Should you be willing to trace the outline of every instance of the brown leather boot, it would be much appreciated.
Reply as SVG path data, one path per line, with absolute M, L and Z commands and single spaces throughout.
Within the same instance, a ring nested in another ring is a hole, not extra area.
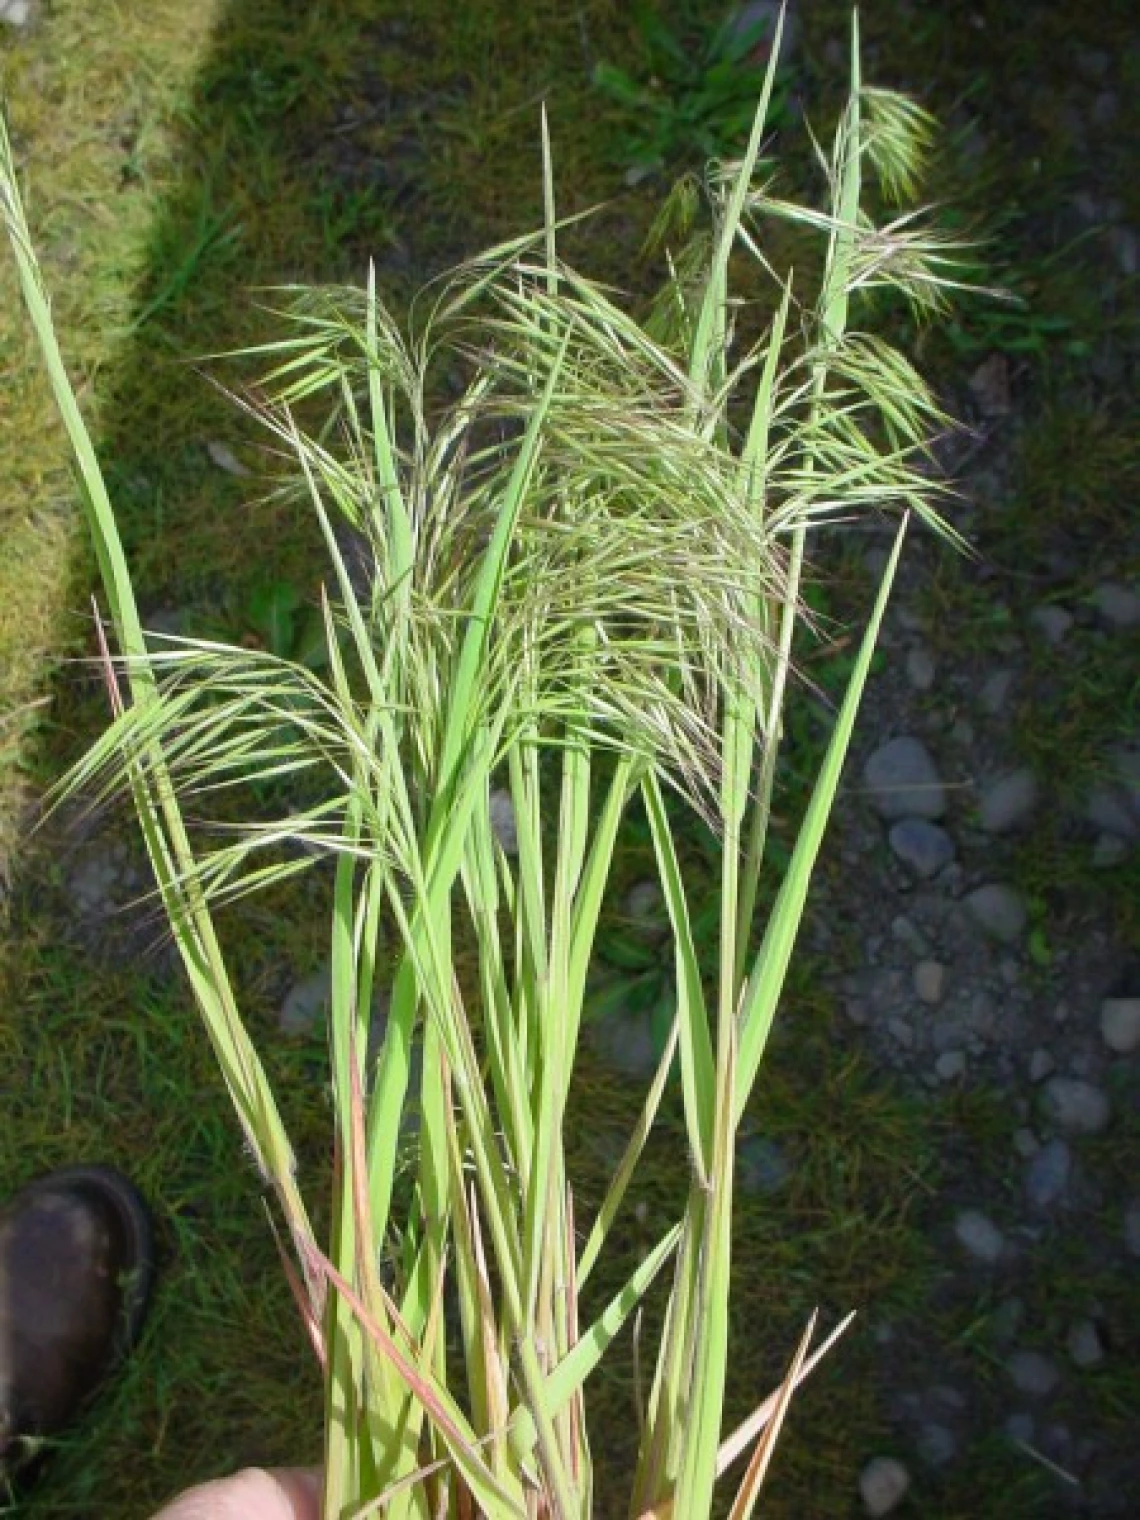
M 152 1229 L 145 1205 L 130 1181 L 111 1168 L 77 1165 L 42 1176 L 20 1191 L 0 1214 L 0 1479 L 30 1464 L 77 1413 L 113 1367 L 134 1344 L 141 1326 L 153 1275 Z

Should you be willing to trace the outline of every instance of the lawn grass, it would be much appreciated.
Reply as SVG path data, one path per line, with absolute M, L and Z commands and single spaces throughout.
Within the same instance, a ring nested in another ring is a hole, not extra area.
M 617 198 L 571 241 L 589 271 L 644 292 L 653 269 L 640 255 L 655 191 L 622 189 L 622 121 L 588 84 L 599 58 L 636 56 L 638 39 L 620 0 L 557 4 L 262 0 L 194 5 L 126 0 L 113 10 L 57 0 L 37 34 L 9 49 L 4 82 L 17 142 L 26 153 L 31 210 L 72 372 L 83 375 L 146 608 L 237 636 L 253 636 L 250 595 L 267 578 L 314 593 L 311 527 L 263 493 L 269 467 L 248 424 L 193 363 L 273 331 L 249 290 L 298 279 L 359 278 L 370 255 L 388 292 L 398 297 L 463 254 L 535 224 L 540 216 L 537 104 L 548 98 L 564 210 Z M 24 846 L 16 864 L 0 1011 L 0 1181 L 11 1186 L 42 1167 L 78 1158 L 113 1160 L 137 1177 L 157 1211 L 165 1270 L 146 1340 L 125 1376 L 77 1431 L 23 1510 L 29 1516 L 141 1516 L 180 1485 L 247 1461 L 306 1460 L 318 1451 L 319 1384 L 281 1274 L 254 1176 L 179 977 L 161 952 L 117 920 L 105 935 L 77 928 L 66 890 L 82 837 L 58 825 Z M 811 1307 L 871 1309 L 797 1401 L 773 1474 L 770 1515 L 846 1516 L 859 1463 L 888 1441 L 874 1385 L 870 1320 L 921 1312 L 936 1266 L 923 1208 L 935 1180 L 936 1115 L 896 1095 L 835 1046 L 829 1007 L 802 966 L 749 1124 L 785 1144 L 798 1162 L 787 1188 L 741 1211 L 731 1418 L 774 1383 Z M 104 720 L 99 684 L 64 658 L 89 650 L 87 549 L 75 539 L 70 477 L 6 262 L 0 265 L 0 347 L 8 355 L 0 433 L 0 665 L 3 699 L 0 859 L 10 860 L 19 820 Z M 320 1196 L 327 1120 L 320 1039 L 282 1040 L 274 1022 L 284 988 L 324 959 L 318 878 L 292 895 L 226 916 L 247 1006 L 300 1141 L 309 1196 Z M 1002 247 L 1070 334 L 1089 322 L 1087 294 L 1065 261 L 1031 267 L 1033 222 L 1072 189 L 992 143 L 983 176 L 953 169 L 941 194 L 981 218 L 996 204 L 1026 207 Z M 886 76 L 967 101 L 978 54 L 957 6 L 899 35 L 885 33 L 887 6 L 864 15 L 872 45 L 885 50 Z M 629 1129 L 637 1092 L 587 1057 L 573 1165 L 583 1199 L 596 1196 L 612 1156 L 605 1139 Z M 990 1459 L 958 1478 L 930 1513 L 967 1516 L 1000 1491 L 1010 1518 L 1041 1514 L 1042 1478 L 997 1438 Z M 1025 477 L 1008 533 L 1047 532 L 1069 509 L 1054 493 L 1063 441 L 1044 395 L 1021 451 Z M 1088 403 L 1100 442 L 1080 486 L 1084 520 L 1110 534 L 1115 499 L 1136 480 L 1129 418 Z M 1098 754 L 1120 709 L 1115 668 L 1097 698 L 1092 680 L 1069 685 L 1074 734 L 1046 762 Z M 621 1467 L 633 1442 L 630 1365 L 599 1391 L 602 1470 Z M 630 1220 L 627 1267 L 674 1206 L 684 1179 L 653 1177 Z M 923 340 L 949 377 L 991 343 L 981 315 L 970 316 L 953 347 Z M 846 6 L 813 10 L 811 46 L 846 35 Z M 1119 886 L 1073 860 L 1073 889 L 1118 902 Z M 975 583 L 948 562 L 945 596 L 960 621 Z M 252 473 L 234 477 L 212 461 L 207 445 L 225 443 Z M 1025 711 L 1019 732 L 1036 759 L 1053 740 Z M 124 820 L 102 826 L 130 839 Z M 1044 25 L 1036 47 L 1057 43 Z

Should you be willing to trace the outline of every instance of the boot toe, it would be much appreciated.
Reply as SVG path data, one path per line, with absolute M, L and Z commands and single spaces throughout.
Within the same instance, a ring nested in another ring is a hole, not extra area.
M 15 1467 L 23 1453 L 56 1434 L 70 1421 L 138 1337 L 153 1276 L 152 1234 L 148 1213 L 139 1193 L 122 1175 L 107 1167 L 83 1166 L 63 1169 L 36 1180 L 15 1197 L 0 1216 L 0 1466 Z

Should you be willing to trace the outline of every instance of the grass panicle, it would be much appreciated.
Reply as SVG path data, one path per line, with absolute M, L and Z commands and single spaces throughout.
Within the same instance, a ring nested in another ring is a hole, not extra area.
M 364 288 L 281 292 L 285 335 L 251 354 L 261 373 L 249 403 L 291 463 L 294 490 L 316 516 L 328 553 L 320 662 L 188 638 L 145 643 L 113 510 L 56 344 L 6 140 L 0 140 L 0 190 L 27 303 L 78 461 L 118 654 L 108 667 L 119 707 L 71 783 L 91 793 L 126 784 L 134 797 L 168 918 L 253 1151 L 276 1188 L 299 1264 L 294 1278 L 325 1369 L 325 1515 L 581 1517 L 625 1503 L 636 1516 L 708 1516 L 728 1462 L 749 1453 L 731 1514 L 750 1515 L 793 1389 L 818 1358 L 810 1325 L 785 1377 L 737 1438 L 724 1439 L 735 1142 L 765 1051 L 901 546 L 900 531 L 787 869 L 762 934 L 755 927 L 808 535 L 823 525 L 890 510 L 943 527 L 930 505 L 926 437 L 943 419 L 909 362 L 853 325 L 863 290 L 886 281 L 922 299 L 944 283 L 937 248 L 910 217 L 876 230 L 865 207 L 868 168 L 892 201 L 914 192 L 930 122 L 902 98 L 862 87 L 855 36 L 853 91 L 827 164 L 828 206 L 793 210 L 755 185 L 779 49 L 778 34 L 743 160 L 708 177 L 705 224 L 673 259 L 671 287 L 649 327 L 561 259 L 548 146 L 542 233 L 499 248 L 425 293 L 405 334 L 386 311 L 372 274 Z M 669 920 L 677 1006 L 659 1071 L 606 1197 L 590 1221 L 567 1176 L 565 1132 L 596 932 L 624 816 L 636 799 L 644 805 Z M 333 862 L 328 1040 L 336 1162 L 330 1239 L 314 1238 L 271 1087 L 241 1019 L 211 915 L 234 894 L 257 891 L 323 857 Z M 600 1309 L 584 1291 L 620 1215 L 676 1059 L 692 1183 L 683 1212 Z M 588 1381 L 651 1287 L 670 1280 L 629 1494 L 595 1494 Z M 762 248 L 764 218 L 794 215 L 823 243 L 821 282 L 811 290 L 778 273 L 767 328 L 750 345 L 736 339 L 735 271 Z M 676 828 L 691 808 L 721 836 L 720 924 L 716 967 L 700 965 Z M 405 1122 L 414 1108 L 419 1126 L 410 1199 L 397 1190 Z M 507 793 L 513 810 L 518 853 L 499 843 L 491 799 Z M 391 994 L 379 1039 L 372 1012 L 379 987 Z M 203 815 L 228 792 L 231 804 L 212 830 Z

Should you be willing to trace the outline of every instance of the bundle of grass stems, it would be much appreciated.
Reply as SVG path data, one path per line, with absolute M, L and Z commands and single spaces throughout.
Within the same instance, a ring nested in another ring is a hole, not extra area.
M 0 194 L 25 298 L 76 459 L 110 632 L 103 645 L 114 719 L 68 782 L 88 795 L 129 788 L 167 918 L 248 1147 L 275 1196 L 288 1267 L 325 1381 L 324 1512 L 327 1517 L 697 1517 L 751 1514 L 793 1391 L 832 1342 L 806 1335 L 749 1421 L 725 1436 L 735 1137 L 760 1068 L 910 514 L 946 531 L 932 507 L 927 439 L 943 419 L 910 362 L 848 321 L 860 292 L 891 285 L 917 306 L 936 310 L 953 267 L 946 247 L 908 210 L 876 225 L 865 203 L 896 209 L 913 199 L 932 124 L 909 99 L 862 85 L 854 34 L 852 88 L 829 155 L 816 151 L 830 191 L 824 210 L 790 204 L 767 190 L 761 153 L 778 45 L 742 161 L 711 169 L 662 298 L 644 324 L 563 261 L 544 123 L 545 224 L 536 236 L 497 248 L 426 291 L 401 333 L 370 276 L 365 288 L 288 290 L 286 335 L 256 352 L 262 378 L 248 405 L 270 427 L 323 534 L 329 562 L 321 669 L 214 641 L 144 638 L 114 509 L 56 342 L 6 135 L 0 145 Z M 564 1135 L 594 941 L 623 820 L 632 806 L 645 810 L 668 920 L 677 1008 L 659 1066 L 605 1196 L 579 1207 L 567 1175 Z M 227 898 L 264 888 L 321 857 L 332 860 L 328 1042 L 335 1150 L 330 1238 L 317 1240 L 273 1090 L 238 1006 L 213 916 Z M 808 534 L 823 523 L 894 511 L 901 524 L 807 808 L 764 924 L 754 925 L 762 881 Z M 603 1259 L 670 1081 L 679 1085 L 689 1186 L 683 1211 L 598 1314 L 583 1317 L 583 1292 Z M 641 1410 L 638 1457 L 623 1494 L 594 1491 L 590 1381 L 653 1284 L 667 1299 Z M 698 964 L 676 830 L 694 809 L 720 836 L 719 951 L 715 966 Z M 777 220 L 818 244 L 811 292 L 767 263 L 764 231 Z M 774 292 L 763 332 L 744 344 L 729 275 L 744 264 Z M 212 794 L 293 797 L 275 818 L 252 804 L 220 835 L 188 820 Z M 369 1051 L 384 934 L 398 945 L 384 1037 Z M 490 799 L 508 791 L 518 852 L 498 843 Z M 402 1139 L 413 1105 L 419 1121 L 410 1185 L 399 1186 Z M 436 406 L 439 371 L 465 376 L 458 399 Z M 345 554 L 346 530 L 368 553 L 364 582 Z M 455 974 L 460 941 L 476 971 Z

